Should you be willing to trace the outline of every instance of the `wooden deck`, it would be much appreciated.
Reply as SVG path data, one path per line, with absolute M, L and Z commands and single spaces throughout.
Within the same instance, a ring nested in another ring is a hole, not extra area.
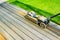
M 60 37 L 49 30 L 47 29 L 42 29 L 37 25 L 26 19 L 21 15 L 17 12 L 20 10 L 10 4 L 2 4 L 4 5 L 0 6 L 0 31 L 1 29 L 4 35 L 5 33 L 5 38 L 6 36 L 7 40 L 60 40 Z M 9 7 L 9 5 L 10 5 L 10 6 Z M 21 11 L 21 13 L 22 13 L 22 12 Z

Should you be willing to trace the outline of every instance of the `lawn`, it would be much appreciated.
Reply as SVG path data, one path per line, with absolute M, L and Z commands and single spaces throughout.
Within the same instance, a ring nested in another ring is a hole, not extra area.
M 34 0 L 33 1 L 31 0 L 30 1 L 28 0 L 23 1 L 25 0 L 19 0 L 17 1 L 13 0 L 8 1 L 12 4 L 13 4 L 22 8 L 28 11 L 31 11 L 32 10 L 36 12 L 38 16 L 39 15 L 42 15 L 46 17 L 49 17 L 58 13 L 59 13 L 60 7 L 59 8 L 60 5 L 58 3 L 60 2 L 55 3 L 56 1 L 53 2 L 52 0 L 51 4 L 49 1 L 45 0 L 48 2 L 46 2 L 42 0 L 41 1 L 39 0 L 38 1 Z M 60 16 L 56 16 L 58 17 L 53 18 L 51 21 L 56 22 L 54 23 L 60 24 Z M 56 4 L 58 6 L 53 5 Z M 35 3 L 34 4 L 34 2 L 35 2 Z M 49 4 L 50 3 L 50 6 Z M 52 5 L 52 3 L 53 3 L 53 4 Z
M 24 3 L 35 7 L 40 9 L 45 10 L 48 12 L 53 13 L 51 14 L 56 14 L 60 12 L 60 0 L 18 0 L 19 2 L 23 2 Z

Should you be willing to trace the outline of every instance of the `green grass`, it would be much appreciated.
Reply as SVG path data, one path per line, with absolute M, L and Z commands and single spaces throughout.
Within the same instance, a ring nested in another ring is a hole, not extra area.
M 22 2 L 18 1 L 14 1 L 10 3 L 13 4 L 22 8 L 28 11 L 32 11 L 31 10 L 35 11 L 38 15 L 42 15 L 48 18 L 49 17 L 53 15 L 55 15 L 49 12 L 44 11 L 36 7 L 29 5 L 26 4 Z M 60 24 L 60 18 L 59 20 L 60 16 L 58 16 L 54 18 L 50 21 L 56 22 L 54 23 Z
M 45 10 L 50 13 L 55 14 L 59 13 L 60 11 L 60 0 L 18 0 L 19 2 L 23 2 L 24 3 L 35 7 L 40 9 Z

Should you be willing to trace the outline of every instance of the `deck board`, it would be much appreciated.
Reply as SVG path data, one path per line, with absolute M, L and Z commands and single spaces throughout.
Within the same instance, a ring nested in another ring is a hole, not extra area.
M 1 6 L 0 7 L 0 19 L 1 17 L 0 22 L 0 29 L 4 32 L 6 36 L 4 36 L 8 39 L 6 40 L 59 40 L 60 39 L 58 35 L 57 37 L 56 33 L 54 37 L 53 35 L 54 33 L 50 31 L 50 34 L 49 31 L 45 31 L 49 29 L 44 30 L 38 27 L 37 24 L 35 27 L 35 24 L 34 24 L 28 20 L 26 20 L 23 16 L 18 13 L 19 9 L 16 8 L 16 7 L 9 4 L 4 4 Z M 24 13 L 22 11 L 19 12 Z M 9 6 L 7 5 L 10 5 L 10 8 Z M 52 33 L 52 34 L 51 35 L 51 33 Z

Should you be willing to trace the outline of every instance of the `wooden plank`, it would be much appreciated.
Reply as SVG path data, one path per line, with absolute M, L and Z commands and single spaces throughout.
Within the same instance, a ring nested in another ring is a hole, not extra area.
M 4 33 L 0 33 L 0 40 L 7 40 L 3 34 Z

